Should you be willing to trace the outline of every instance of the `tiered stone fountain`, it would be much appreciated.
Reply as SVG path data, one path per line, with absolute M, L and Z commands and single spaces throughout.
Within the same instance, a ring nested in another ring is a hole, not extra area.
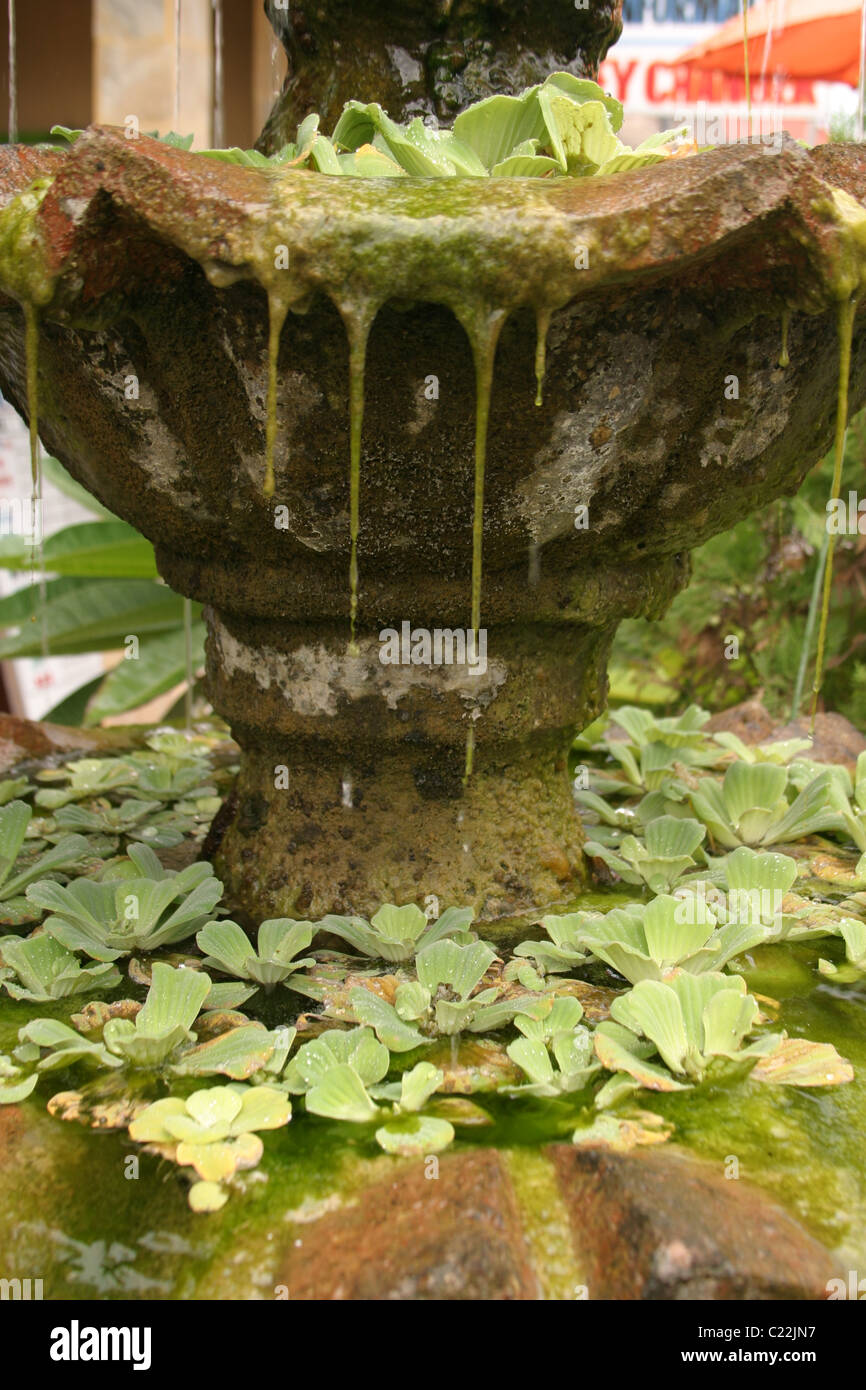
M 866 197 L 866 160 L 858 148 L 730 147 L 603 180 L 361 180 L 233 167 L 110 128 L 91 128 L 68 153 L 12 147 L 0 153 L 0 197 L 6 208 L 0 263 L 0 387 L 28 415 L 24 304 L 37 306 L 31 342 L 42 441 L 83 484 L 155 542 L 161 571 L 173 588 L 207 604 L 209 689 L 244 751 L 239 783 L 222 816 L 218 865 L 231 897 L 252 914 L 314 917 L 436 895 L 494 918 L 569 899 L 581 879 L 581 835 L 566 764 L 571 736 L 603 707 L 608 646 L 622 617 L 659 614 L 688 577 L 688 550 L 798 484 L 831 441 L 836 406 L 838 305 L 858 288 L 857 211 L 831 191 Z M 504 1 L 488 34 L 474 8 L 391 5 L 369 43 L 391 47 L 388 83 L 378 59 L 360 76 L 349 5 L 322 6 L 322 16 L 284 32 L 292 63 L 285 96 L 263 139 L 269 147 L 313 105 L 331 118 L 350 95 L 447 115 L 505 74 L 518 87 L 556 65 L 591 74 L 618 29 L 615 5 L 557 6 L 558 29 L 547 28 L 547 8 Z M 466 629 L 472 622 L 471 576 L 482 538 L 486 668 L 381 664 L 384 629 Z M 360 447 L 357 618 L 350 641 L 350 412 Z M 276 345 L 275 491 L 265 486 L 269 341 Z M 866 339 L 854 325 L 851 407 L 866 396 Z M 486 432 L 483 532 L 472 519 Z M 535 405 L 537 348 L 547 337 L 543 407 Z M 790 315 L 790 366 L 779 367 L 781 317 Z M 141 382 L 137 402 L 123 391 L 130 372 Z M 468 730 L 476 743 L 471 776 L 466 776 Z

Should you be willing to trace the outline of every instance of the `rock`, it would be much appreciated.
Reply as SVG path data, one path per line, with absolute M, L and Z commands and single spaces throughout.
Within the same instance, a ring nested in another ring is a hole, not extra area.
M 549 1149 L 571 1217 L 574 1238 L 582 1260 L 590 1299 L 643 1300 L 723 1300 L 824 1299 L 828 1280 L 839 1273 L 827 1251 L 769 1196 L 742 1180 L 726 1181 L 720 1168 L 671 1150 L 622 1155 L 598 1148 L 579 1149 L 558 1144 Z
M 814 740 L 811 748 L 802 755 L 819 762 L 843 764 L 853 775 L 858 755 L 866 749 L 866 738 L 846 717 L 834 712 L 816 714 Z M 810 720 L 804 716 L 783 726 L 773 736 L 778 739 L 805 738 L 810 737 Z
M 748 745 L 812 737 L 810 717 L 804 716 L 784 724 L 774 721 L 759 699 L 752 699 L 712 716 L 704 727 L 709 733 L 732 732 Z M 866 750 L 866 737 L 843 715 L 833 712 L 821 712 L 816 715 L 812 748 L 804 751 L 803 756 L 818 762 L 843 764 L 853 775 L 858 754 Z
M 759 698 L 746 701 L 713 715 L 704 726 L 706 733 L 731 732 L 738 736 L 746 744 L 756 744 L 766 741 L 773 737 L 774 721 Z
M 57 754 L 77 754 L 81 756 L 108 756 L 127 749 L 141 739 L 128 727 L 121 730 L 83 730 L 47 723 L 35 722 L 8 714 L 0 714 L 0 774 L 6 774 L 18 764 L 30 760 L 42 760 Z
M 329 1212 L 313 1223 L 296 1227 L 294 1242 L 277 1276 L 293 1300 L 486 1300 L 535 1299 L 538 1295 L 535 1276 L 530 1266 L 513 1190 L 502 1159 L 491 1149 L 439 1158 L 439 1178 L 425 1177 L 425 1160 L 419 1159 L 363 1192 L 357 1205 Z

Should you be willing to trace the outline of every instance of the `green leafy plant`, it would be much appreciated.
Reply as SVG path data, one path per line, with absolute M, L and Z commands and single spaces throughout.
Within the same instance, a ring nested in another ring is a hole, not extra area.
M 81 863 L 91 852 L 88 841 L 80 835 L 65 835 L 52 847 L 34 859 L 17 873 L 13 872 L 32 818 L 32 809 L 24 801 L 14 800 L 0 808 L 0 924 L 13 925 L 35 920 L 37 915 L 24 895 L 29 886 L 36 880 L 44 880 L 49 875 L 67 873 Z
M 802 790 L 790 805 L 785 796 L 788 774 L 786 768 L 774 764 L 746 763 L 737 761 L 729 766 L 720 785 L 712 778 L 702 779 L 697 790 L 691 791 L 691 803 L 696 815 L 705 824 L 715 844 L 732 849 L 740 845 L 763 846 L 792 841 L 822 830 L 832 829 L 836 823 L 837 813 L 832 800 L 833 777 L 829 770 L 823 773 Z
M 304 1094 L 307 1111 L 323 1117 L 365 1124 L 376 1117 L 378 1109 L 368 1090 L 386 1077 L 390 1063 L 390 1052 L 375 1036 L 370 1028 L 359 1027 L 348 1030 L 327 1030 L 311 1041 L 302 1045 L 285 1068 L 282 1081 L 289 1094 Z
M 782 1040 L 782 1036 L 766 1034 L 750 1044 L 744 1042 L 759 1020 L 759 1006 L 740 977 L 712 973 L 694 974 L 684 971 L 664 980 L 643 979 L 611 1005 L 612 1023 L 601 1023 L 596 1030 L 595 1051 L 602 1064 L 611 1071 L 624 1070 L 642 1085 L 658 1089 L 671 1089 L 662 1067 L 649 1063 L 633 1043 L 645 1040 L 652 1044 L 676 1084 L 673 1089 L 704 1081 L 708 1076 L 725 1077 L 748 1068 L 760 1057 L 771 1053 Z
M 278 983 L 287 983 L 294 972 L 315 966 L 314 958 L 295 959 L 299 952 L 309 948 L 315 929 L 311 923 L 282 918 L 265 920 L 259 927 L 255 946 L 238 924 L 230 920 L 210 922 L 196 934 L 197 945 L 205 954 L 205 969 L 214 969 L 255 983 L 270 991 Z
M 662 980 L 679 969 L 695 974 L 721 970 L 728 961 L 765 939 L 765 929 L 761 922 L 732 922 L 719 927 L 713 913 L 689 914 L 684 900 L 668 895 L 660 895 L 647 905 L 630 904 L 627 908 L 617 909 L 587 923 L 581 933 L 581 944 L 595 956 L 610 965 L 633 984 L 645 979 Z
M 139 844 L 129 846 L 128 855 L 136 876 L 100 883 L 81 878 L 64 887 L 46 880 L 30 886 L 27 891 L 28 903 L 50 913 L 43 923 L 46 932 L 72 951 L 82 951 L 99 961 L 113 961 L 134 951 L 147 951 L 188 938 L 209 919 L 222 894 L 222 885 L 213 875 L 210 863 L 196 863 L 179 872 L 164 869 L 150 847 Z
M 26 1075 L 24 1068 L 19 1066 L 6 1054 L 0 1054 L 0 1104 L 18 1104 L 30 1095 L 38 1082 L 38 1076 L 34 1071 Z
M 0 985 L 14 999 L 35 1002 L 45 1002 L 88 991 L 96 992 L 113 989 L 121 982 L 120 974 L 111 963 L 91 964 L 83 968 L 77 957 L 57 941 L 45 934 L 24 938 L 9 935 L 0 939 Z
M 421 1113 L 431 1097 L 444 1082 L 444 1073 L 429 1062 L 419 1062 L 410 1070 L 403 1073 L 398 1083 L 371 1087 L 376 1099 L 393 1099 L 392 1118 L 375 1131 L 376 1142 L 388 1153 L 406 1157 L 439 1153 L 449 1146 L 455 1135 L 454 1126 L 445 1118 Z
M 583 848 L 587 854 L 600 858 L 625 882 L 637 885 L 645 885 L 657 893 L 669 891 L 681 876 L 697 867 L 694 855 L 706 833 L 704 826 L 694 820 L 664 815 L 650 821 L 646 828 L 643 842 L 632 835 L 625 836 L 614 851 L 595 841 L 589 839 Z
M 510 1044 L 507 1049 L 508 1055 L 530 1079 L 527 1083 L 509 1089 L 511 1094 L 550 1098 L 582 1090 L 602 1068 L 594 1056 L 592 1031 L 581 1024 L 583 1010 L 578 1000 L 569 997 L 543 1000 L 535 1013 L 515 1017 L 515 1025 L 523 1036 Z
M 94 513 L 94 520 L 72 525 L 46 538 L 43 548 L 46 571 L 56 576 L 46 583 L 43 604 L 38 586 L 27 586 L 0 600 L 0 629 L 7 633 L 0 641 L 0 657 L 7 659 L 42 655 L 43 634 L 50 653 L 57 656 L 124 649 L 126 634 L 135 633 L 139 639 L 138 660 L 120 662 L 92 687 L 89 682 L 64 700 L 61 709 L 73 720 L 90 725 L 137 708 L 187 680 L 187 665 L 184 600 L 159 580 L 152 545 L 131 527 L 108 512 L 68 475 L 56 459 L 43 459 L 43 475 Z M 0 568 L 26 573 L 33 561 L 26 537 L 0 537 Z M 192 667 L 195 673 L 204 665 L 204 627 L 199 604 L 189 606 Z
M 148 1105 L 129 1125 L 130 1138 L 196 1174 L 189 1191 L 189 1205 L 195 1211 L 216 1211 L 224 1205 L 229 1195 L 225 1186 L 238 1171 L 256 1167 L 263 1155 L 263 1144 L 257 1131 L 283 1128 L 291 1119 L 291 1105 L 283 1092 L 272 1087 L 229 1083 L 195 1092 L 185 1098 L 167 1097 Z
M 247 1080 L 261 1073 L 263 1080 L 280 1075 L 294 1037 L 294 1030 L 286 1028 L 269 1032 L 260 1024 L 246 1021 L 243 1015 L 229 1015 L 225 1029 L 202 1041 L 206 1020 L 204 1016 L 196 1032 L 192 1028 L 211 990 L 211 978 L 202 971 L 172 967 L 158 960 L 152 967 L 152 982 L 142 1007 L 125 1000 L 97 1018 L 102 1036 L 89 1037 L 82 1034 L 90 1021 L 86 1015 L 75 1016 L 76 1028 L 49 1018 L 33 1020 L 19 1030 L 19 1040 L 25 1050 L 16 1052 L 17 1060 L 36 1061 L 38 1071 L 49 1071 L 84 1060 L 100 1067 L 155 1071 L 169 1070 L 177 1076 L 225 1075 L 234 1080 Z
M 565 973 L 587 962 L 589 958 L 589 950 L 581 943 L 585 928 L 600 920 L 601 913 L 588 911 L 579 911 L 574 913 L 559 915 L 546 915 L 540 920 L 551 941 L 529 941 L 518 944 L 513 951 L 516 959 L 531 959 L 541 975 Z
M 381 1041 L 393 1052 L 409 1051 L 440 1035 L 450 1036 L 464 1031 L 483 1032 L 501 1027 L 528 1006 L 523 997 L 503 997 L 505 986 L 493 985 L 475 992 L 496 956 L 494 951 L 482 941 L 462 946 L 451 940 L 439 940 L 419 951 L 415 963 L 418 980 L 399 984 L 393 1005 L 368 989 L 358 988 L 351 990 L 350 1001 L 355 1019 L 372 1027 Z
M 320 929 L 342 938 L 362 954 L 395 962 L 411 960 L 424 947 L 445 937 L 465 934 L 474 915 L 471 909 L 449 908 L 435 922 L 429 923 L 424 913 L 414 904 L 398 907 L 387 903 L 380 908 L 369 922 L 359 916 L 350 918 L 329 914 L 319 924 Z

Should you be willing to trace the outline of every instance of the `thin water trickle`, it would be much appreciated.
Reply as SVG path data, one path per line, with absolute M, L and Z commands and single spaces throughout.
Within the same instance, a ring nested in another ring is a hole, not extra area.
M 543 405 L 543 388 L 546 371 L 546 357 L 547 341 L 552 313 L 552 309 L 548 306 L 542 306 L 537 309 L 537 334 L 535 364 L 535 371 L 537 386 L 535 404 L 539 407 Z
M 353 784 L 350 778 L 344 777 L 341 783 L 341 803 L 344 808 L 351 809 L 353 806 Z
M 225 131 L 224 55 L 224 25 L 223 0 L 212 0 L 213 14 L 213 118 L 212 140 L 214 148 L 223 148 L 226 142 Z
M 17 142 L 18 128 L 17 69 L 16 12 L 16 0 L 8 0 L 8 84 L 9 98 L 7 143 L 13 144 Z
M 181 0 L 175 0 L 174 23 L 174 92 L 173 115 L 173 129 L 178 132 L 180 117 L 181 78 Z

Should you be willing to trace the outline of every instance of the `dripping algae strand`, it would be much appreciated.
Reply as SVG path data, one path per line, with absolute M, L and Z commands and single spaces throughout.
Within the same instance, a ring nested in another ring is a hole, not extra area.
M 848 409 L 848 392 L 854 319 L 858 305 L 858 298 L 852 297 L 839 305 L 837 323 L 839 356 L 837 410 L 834 449 L 834 469 L 832 485 L 832 499 L 840 499 Z M 823 676 L 827 628 L 832 587 L 834 554 L 836 535 L 830 532 L 826 555 L 820 624 L 812 693 L 811 728 L 813 733 Z
M 288 310 L 288 304 L 270 291 L 268 297 L 269 320 L 268 363 L 268 375 L 266 417 L 266 457 L 263 490 L 265 497 L 272 498 L 275 488 L 275 475 L 274 466 L 277 429 L 277 388 L 278 362 L 281 334 Z
M 347 318 L 349 349 L 350 461 L 350 654 L 357 655 L 356 632 L 359 575 L 358 566 L 358 542 L 360 526 L 360 495 L 361 449 L 365 391 L 365 369 L 367 344 L 372 318 L 371 313 L 359 318 Z
M 494 360 L 499 334 L 506 315 L 504 311 L 496 311 L 486 317 L 486 321 L 471 335 L 475 365 L 476 387 L 476 412 L 472 552 L 471 603 L 470 627 L 472 632 L 473 649 L 477 654 L 480 628 L 483 567 L 483 516 L 487 443 Z M 475 726 L 471 716 L 466 745 L 464 785 L 474 772 Z

